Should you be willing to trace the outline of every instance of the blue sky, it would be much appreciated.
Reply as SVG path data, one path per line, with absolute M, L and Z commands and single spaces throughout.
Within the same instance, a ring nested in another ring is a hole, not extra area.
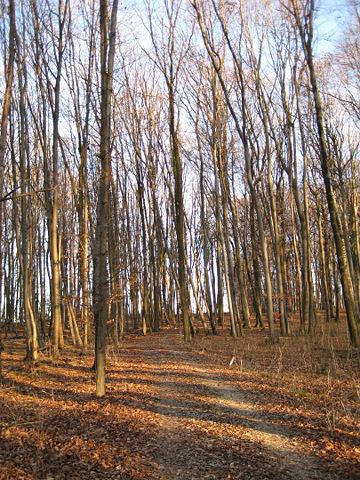
M 342 36 L 342 33 L 346 27 L 348 16 L 348 7 L 350 3 L 350 0 L 321 0 L 317 3 L 319 7 L 318 11 L 316 24 L 318 29 L 318 39 L 319 43 L 318 48 L 319 52 L 324 52 L 335 49 Z

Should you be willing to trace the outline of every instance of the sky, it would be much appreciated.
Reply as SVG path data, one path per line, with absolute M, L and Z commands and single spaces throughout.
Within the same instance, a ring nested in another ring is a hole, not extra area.
M 334 49 L 338 44 L 341 39 L 344 30 L 348 21 L 348 7 L 350 3 L 350 0 L 320 0 L 318 3 L 319 7 L 317 19 L 318 33 L 318 53 L 325 53 Z

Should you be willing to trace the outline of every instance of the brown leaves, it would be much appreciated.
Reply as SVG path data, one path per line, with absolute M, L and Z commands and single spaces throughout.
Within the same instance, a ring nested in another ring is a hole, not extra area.
M 338 420 L 336 428 L 328 426 L 326 416 L 332 401 L 331 395 L 316 395 L 324 378 L 312 376 L 312 383 L 306 384 L 302 375 L 294 369 L 280 375 L 262 367 L 258 371 L 254 356 L 251 370 L 245 360 L 241 373 L 237 368 L 229 370 L 226 352 L 233 351 L 229 337 L 203 337 L 199 341 L 206 342 L 206 351 L 200 354 L 197 344 L 184 345 L 181 336 L 171 330 L 159 334 L 125 340 L 118 357 L 112 356 L 107 375 L 108 395 L 100 401 L 95 398 L 91 357 L 80 359 L 70 348 L 66 353 L 67 361 L 53 364 L 45 358 L 35 372 L 21 363 L 19 354 L 4 354 L 4 376 L 0 399 L 0 479 L 46 479 L 50 480 L 77 479 L 205 479 L 238 479 L 339 478 L 353 478 L 359 466 L 360 438 L 357 423 L 352 419 Z M 340 379 L 333 379 L 332 392 L 340 392 Z M 292 378 L 299 379 L 294 389 Z

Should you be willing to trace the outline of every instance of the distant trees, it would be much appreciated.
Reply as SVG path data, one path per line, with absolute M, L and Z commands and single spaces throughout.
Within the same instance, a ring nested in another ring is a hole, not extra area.
M 104 395 L 106 337 L 111 336 L 116 349 L 123 334 L 132 329 L 159 331 L 164 326 L 183 326 L 185 341 L 189 341 L 199 324 L 215 333 L 226 324 L 233 336 L 246 335 L 246 328 L 267 326 L 271 342 L 297 328 L 303 334 L 314 333 L 319 313 L 325 312 L 326 321 L 340 320 L 340 311 L 345 309 L 351 345 L 359 347 L 360 275 L 359 213 L 358 46 L 359 15 L 357 2 L 351 3 L 352 21 L 336 50 L 319 55 L 316 50 L 316 4 L 311 0 L 290 0 L 286 2 L 246 1 L 235 4 L 217 2 L 165 0 L 161 3 L 143 2 L 137 12 L 112 2 L 73 2 L 69 0 L 6 2 L 6 14 L 0 18 L 3 59 L 0 152 L 1 318 L 5 332 L 25 324 L 29 359 L 36 361 L 39 350 L 49 344 L 52 355 L 60 354 L 66 329 L 84 354 L 95 332 L 98 395 Z
M 191 330 L 189 316 L 189 295 L 187 283 L 186 262 L 186 246 L 183 179 L 183 162 L 181 157 L 179 137 L 179 124 L 176 103 L 176 97 L 178 93 L 180 80 L 180 71 L 186 55 L 190 39 L 184 38 L 178 26 L 183 2 L 175 0 L 164 0 L 163 16 L 160 16 L 159 21 L 154 20 L 155 15 L 153 11 L 149 10 L 149 31 L 153 47 L 154 57 L 154 63 L 163 76 L 167 93 L 168 109 L 168 119 L 171 165 L 174 181 L 174 192 L 173 205 L 178 255 L 178 271 L 179 291 L 184 329 L 184 339 L 188 342 L 191 338 Z

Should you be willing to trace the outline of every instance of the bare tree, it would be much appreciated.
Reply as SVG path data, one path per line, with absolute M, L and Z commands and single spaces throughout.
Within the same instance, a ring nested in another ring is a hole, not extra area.
M 212 4 L 216 17 L 218 20 L 233 62 L 237 84 L 239 108 L 240 112 L 237 112 L 224 77 L 221 62 L 215 46 L 206 26 L 204 15 L 204 6 L 199 4 L 198 0 L 194 0 L 192 4 L 195 10 L 197 19 L 207 51 L 210 57 L 220 83 L 225 99 L 228 108 L 234 123 L 236 131 L 243 146 L 244 152 L 246 177 L 250 192 L 252 201 L 254 202 L 258 224 L 260 244 L 265 276 L 267 313 L 270 339 L 275 341 L 276 337 L 274 319 L 272 289 L 269 264 L 267 240 L 266 239 L 263 216 L 254 179 L 254 172 L 251 151 L 251 146 L 248 135 L 251 122 L 249 115 L 247 96 L 247 89 L 244 68 L 242 62 L 241 53 L 237 54 L 235 45 L 232 41 L 230 37 L 225 16 L 222 13 L 216 6 L 214 2 Z M 240 26 L 242 30 L 245 24 L 243 22 Z M 241 17 L 241 7 L 239 13 Z
M 165 17 L 162 21 L 162 29 L 159 40 L 154 30 L 154 24 L 153 11 L 149 15 L 150 23 L 149 27 L 154 53 L 154 61 L 164 77 L 168 98 L 169 131 L 170 139 L 170 152 L 174 181 L 174 192 L 175 222 L 178 250 L 178 274 L 184 330 L 184 338 L 187 343 L 191 340 L 191 332 L 189 316 L 189 297 L 186 278 L 186 242 L 184 212 L 183 185 L 183 166 L 181 157 L 176 107 L 176 98 L 179 80 L 179 72 L 186 55 L 189 39 L 177 40 L 179 33 L 176 27 L 181 10 L 181 1 L 164 0 Z
M 326 136 L 322 103 L 318 85 L 318 81 L 314 63 L 313 46 L 314 25 L 313 27 L 315 5 L 314 0 L 306 0 L 299 2 L 296 0 L 291 0 L 290 3 L 291 14 L 293 15 L 302 44 L 306 62 L 309 72 L 311 89 L 314 103 L 319 146 L 319 157 L 326 194 L 327 201 L 334 238 L 343 292 L 350 338 L 351 344 L 356 347 L 360 347 L 360 338 L 358 325 L 360 320 L 357 315 L 355 301 L 353 284 L 351 278 L 349 265 L 346 253 L 343 228 L 333 186 L 333 180 L 331 168 L 331 159 L 329 155 L 326 143 Z
M 10 108 L 12 84 L 13 84 L 15 57 L 16 34 L 15 13 L 15 0 L 9 0 L 8 6 L 9 20 L 10 27 L 9 32 L 8 56 L 5 74 L 6 74 L 6 86 L 3 100 L 0 130 L 0 199 L 4 199 L 4 182 L 5 160 L 7 136 L 7 131 Z M 0 203 L 0 292 L 2 287 L 2 282 L 3 238 L 3 213 L 4 203 L 2 200 Z M 0 330 L 0 356 L 2 347 L 1 338 L 1 327 Z
M 96 330 L 95 345 L 96 391 L 96 395 L 100 397 L 105 395 L 106 327 L 108 316 L 108 291 L 109 287 L 107 267 L 109 206 L 110 184 L 111 173 L 110 150 L 111 116 L 111 103 L 116 35 L 118 0 L 114 0 L 111 11 L 107 0 L 100 0 L 101 63 L 101 102 L 100 135 L 100 164 L 101 162 L 99 189 L 96 217 L 96 223 L 93 258 L 93 303 L 95 326 Z

